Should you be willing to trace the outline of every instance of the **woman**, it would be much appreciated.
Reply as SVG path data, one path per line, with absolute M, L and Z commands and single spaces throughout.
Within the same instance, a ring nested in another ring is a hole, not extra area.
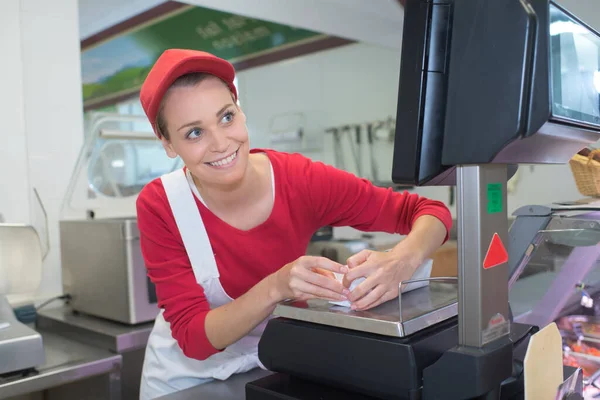
M 150 279 L 155 284 L 161 310 L 148 343 L 142 377 L 141 398 L 149 399 L 215 379 L 222 379 L 260 366 L 257 355 L 257 344 L 265 324 L 277 303 L 287 299 L 310 299 L 349 300 L 354 310 L 369 309 L 398 296 L 398 282 L 410 278 L 417 267 L 446 239 L 451 223 L 449 211 L 443 204 L 410 194 L 375 187 L 368 181 L 299 155 L 264 149 L 250 149 L 245 115 L 238 105 L 233 66 L 226 61 L 204 52 L 174 49 L 164 52 L 151 70 L 141 90 L 141 101 L 146 114 L 169 157 L 181 157 L 186 167 L 150 182 L 139 194 L 137 206 L 142 251 Z M 350 226 L 365 231 L 380 231 L 408 235 L 389 252 L 361 251 L 342 265 L 325 258 L 304 256 L 311 237 L 318 228 L 329 225 Z M 346 288 L 358 277 L 367 278 L 351 292 Z M 345 274 L 344 285 L 334 278 L 333 273 Z

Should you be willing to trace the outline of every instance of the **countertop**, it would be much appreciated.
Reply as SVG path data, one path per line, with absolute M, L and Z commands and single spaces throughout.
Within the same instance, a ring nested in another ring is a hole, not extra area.
M 43 341 L 46 359 L 35 371 L 26 376 L 0 377 L 0 399 L 37 392 L 90 377 L 107 374 L 110 376 L 110 392 L 113 399 L 121 399 L 120 372 L 122 361 L 122 356 L 51 333 L 39 330 Z
M 272 374 L 272 372 L 257 368 L 246 373 L 234 375 L 225 381 L 214 381 L 187 389 L 168 395 L 160 397 L 158 400 L 195 400 L 200 399 L 223 400 L 243 400 L 245 397 L 245 387 L 246 383 Z
M 63 336 L 118 353 L 145 348 L 151 331 L 154 325 L 154 321 L 136 325 L 128 325 L 75 312 L 67 305 L 54 308 L 43 309 L 38 312 L 36 328 Z

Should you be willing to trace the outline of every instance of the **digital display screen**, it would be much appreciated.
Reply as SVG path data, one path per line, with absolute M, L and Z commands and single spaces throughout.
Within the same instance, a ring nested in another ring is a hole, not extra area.
M 552 87 L 552 113 L 554 118 L 597 126 L 600 126 L 600 39 L 597 34 L 576 20 L 556 5 L 550 3 L 550 43 Z

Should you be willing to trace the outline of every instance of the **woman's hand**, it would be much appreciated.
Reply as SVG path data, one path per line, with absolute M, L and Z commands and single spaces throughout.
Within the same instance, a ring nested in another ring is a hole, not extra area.
M 397 297 L 399 293 L 399 283 L 410 279 L 416 270 L 444 241 L 448 234 L 446 227 L 438 218 L 430 215 L 422 215 L 415 220 L 410 233 L 389 252 L 379 252 L 364 250 L 354 255 L 347 260 L 350 271 L 345 275 L 344 284 L 348 288 L 352 281 L 360 277 L 367 278 L 355 287 L 348 297 L 352 304 L 352 308 L 356 310 L 365 310 Z
M 344 287 L 349 287 L 352 281 L 360 277 L 367 278 L 357 286 L 353 290 L 347 297 L 351 302 L 352 310 L 366 310 L 377 306 L 382 303 L 399 296 L 399 282 L 410 279 L 422 260 L 404 248 L 399 248 L 388 252 L 383 252 L 364 250 L 354 255 L 348 259 L 349 272 L 345 276 L 343 281 Z
M 304 300 L 315 298 L 338 301 L 347 299 L 346 295 L 350 292 L 335 278 L 334 273 L 339 273 L 344 274 L 348 271 L 347 267 L 323 257 L 302 256 L 293 262 L 286 265 L 273 275 L 273 296 L 277 302 L 287 299 Z

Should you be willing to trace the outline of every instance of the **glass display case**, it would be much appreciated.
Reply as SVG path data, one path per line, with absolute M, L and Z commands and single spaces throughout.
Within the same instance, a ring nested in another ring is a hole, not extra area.
M 547 206 L 525 206 L 515 212 L 515 219 L 510 229 L 510 259 L 509 300 L 514 321 L 543 327 L 556 321 L 562 336 L 564 352 L 563 359 L 565 365 L 582 367 L 587 399 L 600 393 L 600 340 L 600 199 L 586 199 L 575 202 L 558 203 Z
M 180 157 L 173 159 L 167 156 L 160 141 L 156 137 L 145 116 L 139 116 L 104 113 L 93 113 L 87 122 L 86 136 L 69 184 L 62 208 L 61 219 L 76 219 L 94 217 L 135 217 L 135 201 L 142 188 L 150 181 L 183 166 Z

